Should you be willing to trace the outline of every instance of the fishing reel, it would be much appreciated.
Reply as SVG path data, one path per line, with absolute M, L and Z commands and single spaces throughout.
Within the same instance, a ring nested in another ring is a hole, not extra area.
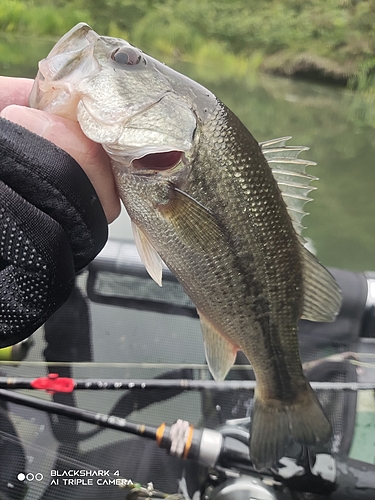
M 281 500 L 280 492 L 276 491 L 273 487 L 266 484 L 256 476 L 250 476 L 246 475 L 227 479 L 218 486 L 209 485 L 206 490 L 203 497 L 204 500 Z
M 216 458 L 215 465 L 210 470 L 201 496 L 202 500 L 308 500 L 328 497 L 332 500 L 372 500 L 375 496 L 375 465 L 365 463 L 345 457 L 337 457 L 327 453 L 317 453 L 313 455 L 304 447 L 293 444 L 289 451 L 290 457 L 283 457 L 279 462 L 278 466 L 267 471 L 261 472 L 256 471 L 252 465 L 248 447 L 249 437 L 249 418 L 228 421 L 213 432 L 217 432 L 216 441 L 220 441 L 220 451 Z M 207 444 L 202 438 L 200 455 L 204 458 Z M 212 449 L 219 449 L 217 442 L 215 446 L 214 439 Z
M 279 500 L 292 498 L 286 495 L 286 488 L 283 482 L 278 481 L 270 474 L 262 474 L 256 471 L 252 464 L 249 453 L 249 418 L 230 420 L 216 430 L 222 438 L 219 455 L 215 467 L 210 469 L 202 498 L 206 500 Z M 204 456 L 203 448 L 201 454 Z

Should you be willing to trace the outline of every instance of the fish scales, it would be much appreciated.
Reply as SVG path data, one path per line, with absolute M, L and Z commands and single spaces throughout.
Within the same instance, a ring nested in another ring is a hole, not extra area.
M 281 366 L 276 362 L 275 371 L 272 387 L 278 379 L 287 381 L 288 373 L 301 374 L 298 358 L 298 345 L 295 334 L 296 322 L 301 314 L 303 297 L 302 290 L 300 247 L 296 237 L 291 239 L 291 223 L 286 211 L 280 212 L 279 205 L 284 204 L 277 186 L 256 142 L 235 116 L 218 103 L 217 115 L 209 125 L 216 128 L 203 135 L 212 138 L 213 143 L 219 145 L 211 152 L 210 142 L 199 147 L 201 157 L 196 160 L 197 166 L 186 189 L 191 196 L 207 206 L 222 223 L 226 230 L 227 243 L 226 247 L 233 260 L 232 274 L 227 282 L 225 271 L 227 264 L 224 260 L 219 276 L 218 291 L 222 294 L 227 289 L 228 310 L 219 311 L 216 303 L 212 305 L 210 313 L 222 324 L 232 317 L 231 337 L 237 338 L 238 345 L 246 354 L 257 372 L 257 363 L 250 353 L 255 351 L 263 366 L 265 362 L 271 363 L 275 355 L 283 361 Z M 265 356 L 261 355 L 258 342 L 265 339 Z M 278 391 L 280 396 L 287 396 L 293 390 L 289 387 Z M 202 269 L 202 275 L 207 276 L 208 284 L 207 293 L 210 297 L 211 278 Z M 259 323 L 259 331 L 249 337 L 248 332 L 254 329 L 254 322 Z M 237 149 L 240 141 L 244 144 L 243 148 Z M 201 279 L 197 284 L 198 292 L 201 285 Z M 284 361 L 289 362 L 289 366 L 286 370 Z M 202 156 L 206 151 L 206 161 Z M 235 314 L 228 313 L 235 310 Z
M 293 441 L 310 446 L 325 442 L 330 438 L 330 425 L 303 373 L 299 356 L 297 322 L 302 317 L 316 321 L 333 321 L 340 305 L 340 293 L 331 276 L 304 247 L 300 234 L 303 205 L 308 199 L 310 177 L 304 170 L 309 163 L 295 158 L 304 148 L 287 148 L 286 138 L 259 144 L 236 116 L 208 90 L 143 53 L 123 40 L 100 36 L 82 22 L 64 36 L 40 64 L 40 70 L 30 97 L 30 105 L 77 120 L 88 137 L 102 145 L 110 157 L 119 192 L 132 221 L 137 247 L 150 275 L 161 285 L 162 259 L 175 275 L 197 307 L 201 322 L 208 365 L 215 379 L 224 379 L 239 349 L 243 351 L 253 367 L 257 382 L 251 423 L 250 456 L 256 468 L 263 469 L 275 465 Z M 273 161 L 281 182 L 277 183 L 270 167 Z

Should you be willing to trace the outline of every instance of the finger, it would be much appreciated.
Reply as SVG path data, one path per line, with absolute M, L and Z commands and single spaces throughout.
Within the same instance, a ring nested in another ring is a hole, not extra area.
M 9 106 L 1 112 L 1 116 L 20 125 L 52 142 L 70 154 L 83 169 L 93 185 L 97 193 L 109 223 L 113 221 L 120 214 L 120 204 L 111 167 L 109 162 L 109 158 L 100 145 L 89 140 L 83 133 L 78 123 L 64 118 L 49 114 L 39 110 L 18 106 Z
M 23 106 L 28 106 L 28 98 L 35 80 L 23 78 L 17 78 L 0 76 L 0 111 L 6 107 L 12 104 L 17 104 Z

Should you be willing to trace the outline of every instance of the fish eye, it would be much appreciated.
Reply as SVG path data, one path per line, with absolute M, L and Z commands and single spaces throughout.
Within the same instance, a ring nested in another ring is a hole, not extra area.
M 140 62 L 142 58 L 141 53 L 137 50 L 130 47 L 123 47 L 115 50 L 111 55 L 112 60 L 113 60 L 120 65 L 136 65 Z

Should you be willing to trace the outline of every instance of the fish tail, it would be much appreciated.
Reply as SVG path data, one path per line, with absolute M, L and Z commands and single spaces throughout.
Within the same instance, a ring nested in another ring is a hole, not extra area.
M 311 446 L 326 442 L 330 439 L 332 432 L 331 426 L 309 384 L 306 389 L 292 402 L 286 403 L 280 400 L 265 400 L 256 395 L 253 408 L 250 439 L 250 456 L 254 466 L 258 470 L 266 469 L 276 465 L 277 461 L 284 456 L 287 443 L 292 440 L 306 446 Z

